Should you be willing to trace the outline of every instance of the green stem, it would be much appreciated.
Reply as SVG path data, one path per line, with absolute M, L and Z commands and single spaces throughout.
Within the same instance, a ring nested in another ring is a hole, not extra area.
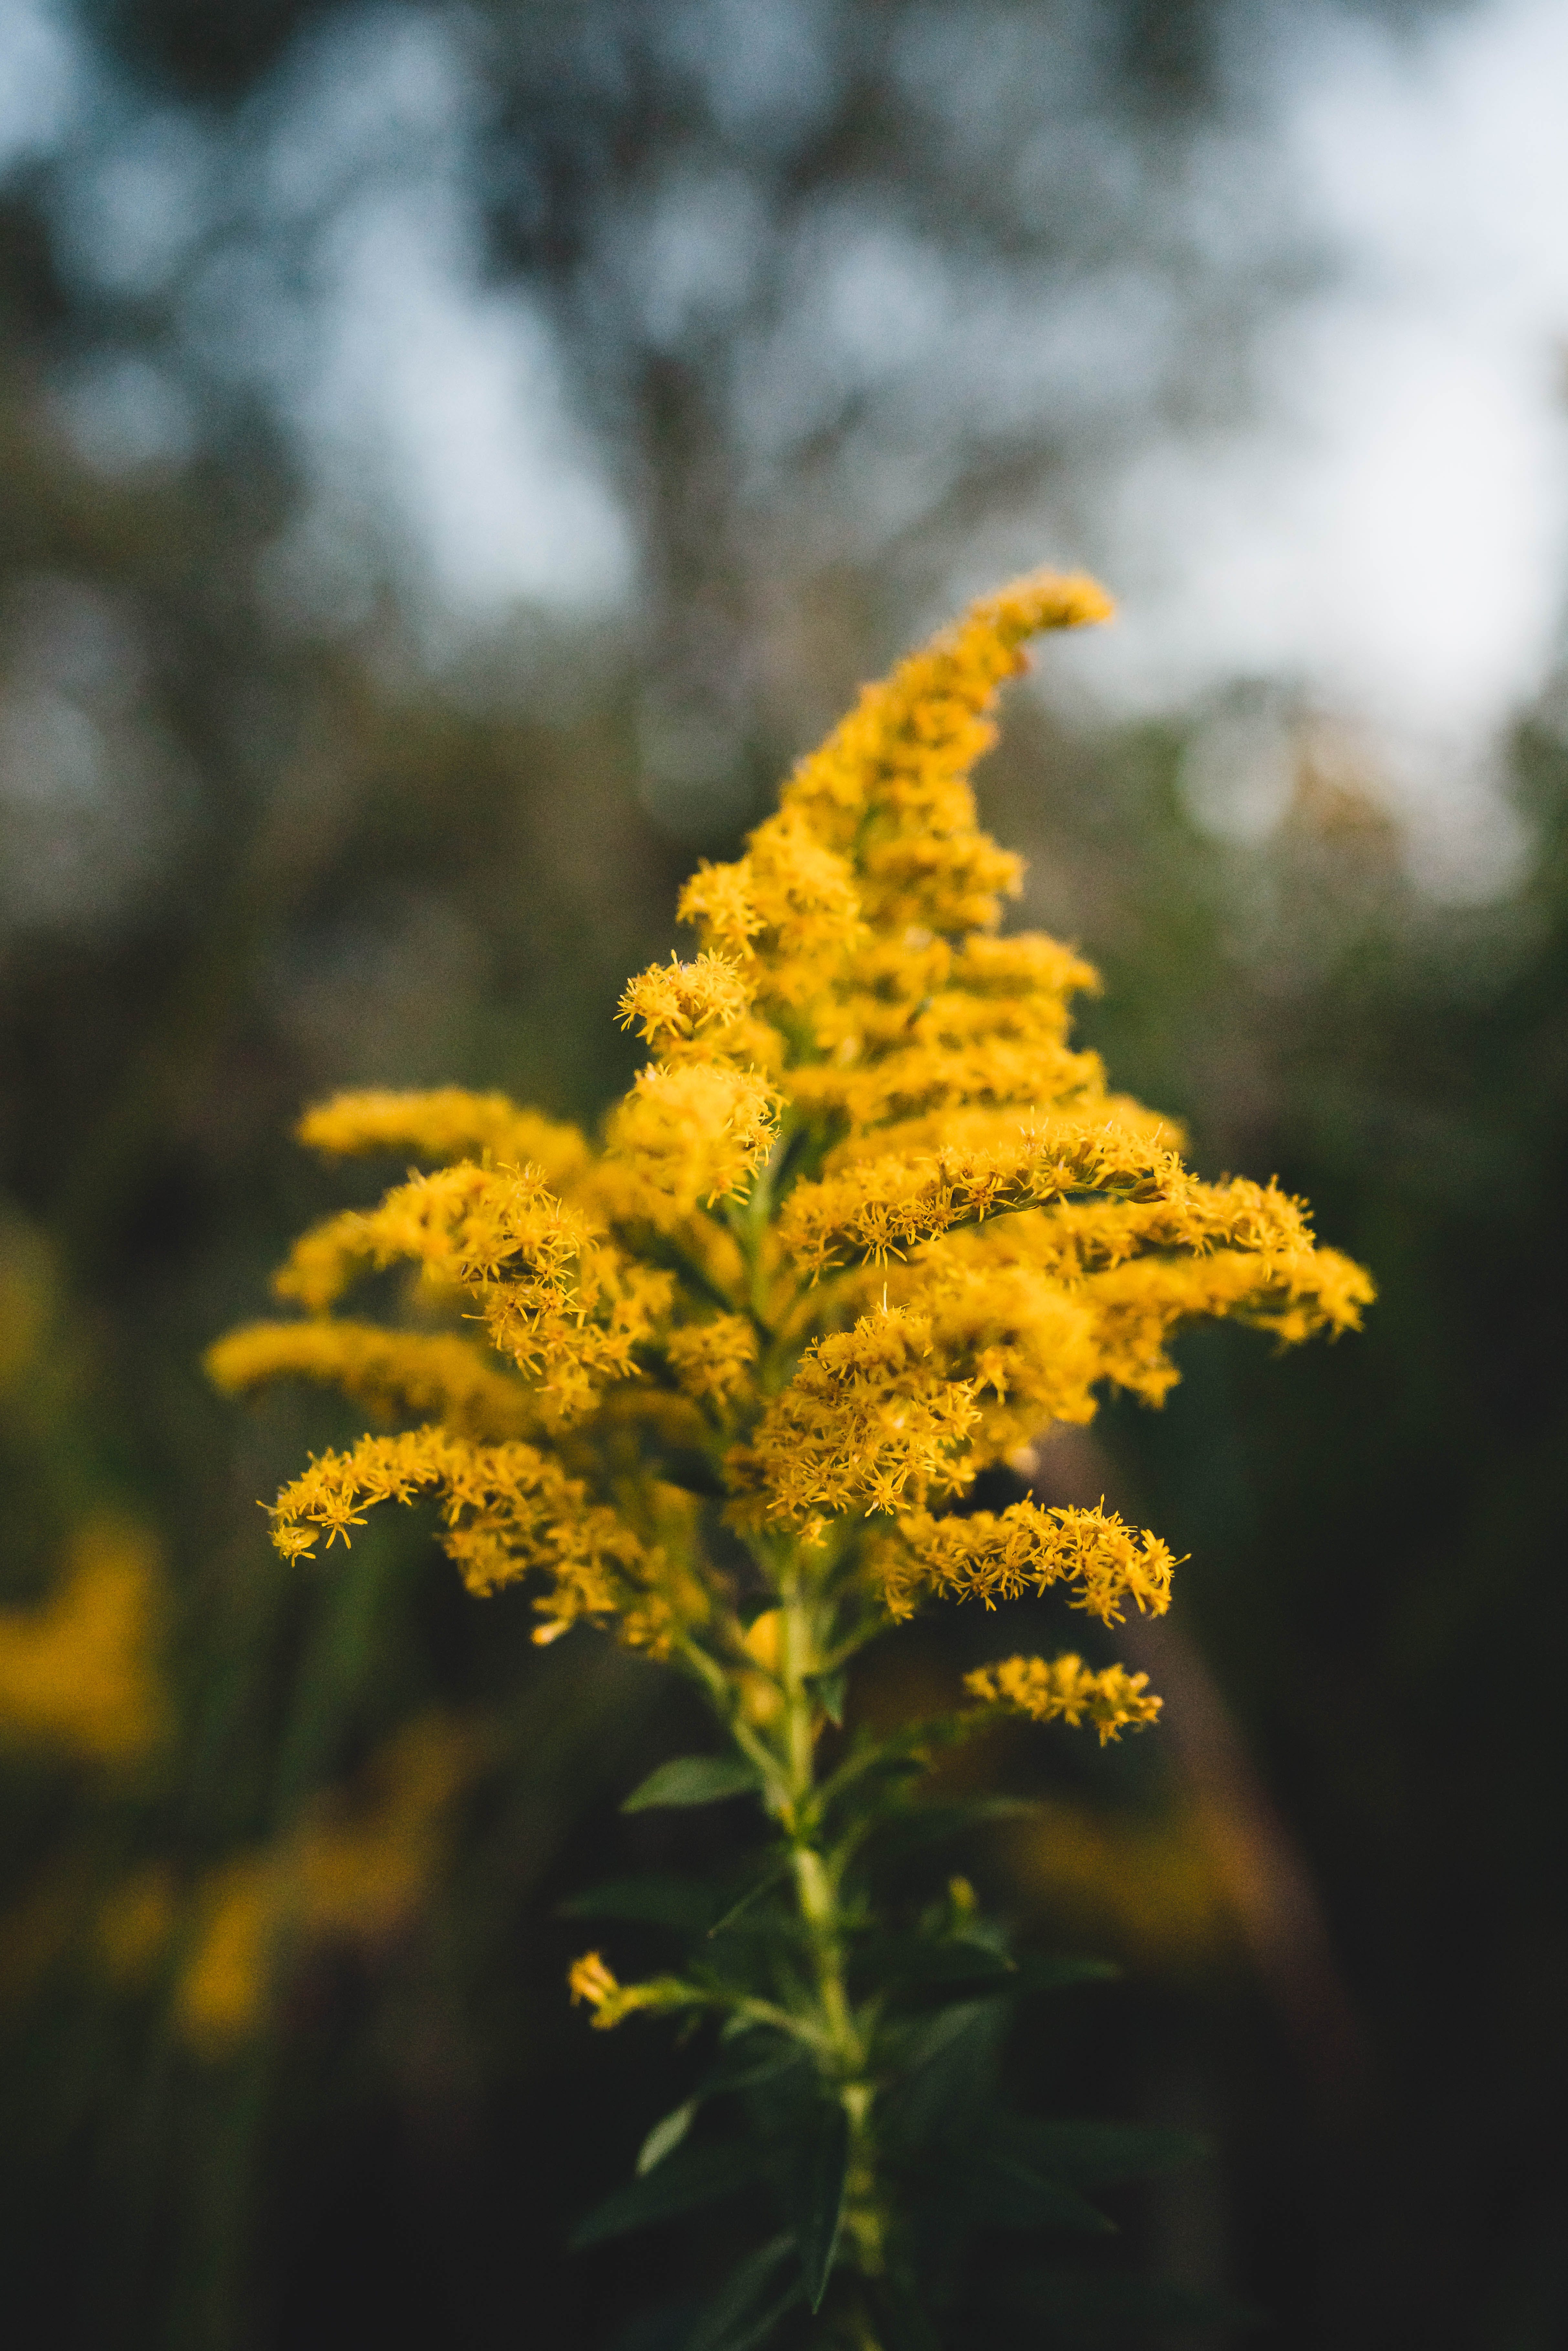
M 816 1818 L 815 1705 L 811 1678 L 822 1670 L 824 1613 L 797 1559 L 790 1562 L 780 1580 L 779 1678 L 783 1700 L 781 1731 L 790 1809 L 784 1823 L 792 1840 L 792 1863 L 798 1906 L 812 1950 L 821 2040 L 832 2088 L 843 2105 L 850 2127 L 844 2228 L 859 2269 L 874 2275 L 883 2265 L 883 2218 L 876 2171 L 872 2119 L 873 2086 L 868 2076 L 870 2051 L 849 1999 L 837 1872 L 819 1845 Z
M 818 1706 L 813 1683 L 835 1656 L 833 1608 L 808 1574 L 793 1542 L 773 1564 L 781 1609 L 778 1675 L 781 1702 L 772 1768 L 764 1774 L 768 1802 L 789 1839 L 797 1903 L 812 1954 L 816 2013 L 807 2029 L 827 2084 L 841 2103 L 849 2124 L 843 2231 L 856 2269 L 873 2277 L 883 2268 L 884 2210 L 876 2167 L 872 2116 L 874 2095 L 867 2038 L 855 2018 L 846 1979 L 838 1869 L 821 1849 L 815 1755 Z M 774 1369 L 763 1247 L 789 1135 L 782 1132 L 767 1165 L 759 1171 L 744 1211 L 730 1221 L 747 1266 L 748 1306 L 761 1342 L 765 1365 Z M 861 2351 L 877 2351 L 875 2335 L 862 2312 L 855 2332 Z M 750 1748 L 737 1716 L 731 1715 L 731 1729 L 743 1748 Z

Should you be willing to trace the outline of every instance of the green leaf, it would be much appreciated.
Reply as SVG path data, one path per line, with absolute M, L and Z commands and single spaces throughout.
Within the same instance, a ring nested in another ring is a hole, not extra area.
M 842 1728 L 847 1687 L 847 1673 L 841 1668 L 837 1671 L 810 1677 L 808 1685 L 813 1697 L 836 1728 Z
M 890 2351 L 942 2351 L 941 2341 L 926 2314 L 920 2293 L 891 2274 L 865 2282 L 864 2288 L 872 2303 L 881 2338 Z
M 1116 2233 L 1114 2223 L 1072 2188 L 1042 2176 L 1030 2166 L 985 2148 L 970 2158 L 966 2167 L 967 2197 L 982 2226 L 1009 2229 L 1053 2228 L 1082 2234 L 1104 2236 Z
M 946 1936 L 893 1935 L 869 1938 L 854 1954 L 855 1971 L 875 1985 L 894 1984 L 924 1988 L 933 1985 L 1015 1988 L 1020 1969 L 1002 1952 L 977 1938 Z
M 1041 1806 L 1027 1799 L 998 1796 L 960 1802 L 912 1804 L 902 1801 L 875 1828 L 869 1841 L 882 1861 L 899 1860 L 930 1844 L 941 1842 L 991 1822 L 1040 1814 Z
M 1002 2001 L 983 1999 L 943 2006 L 906 2026 L 894 2043 L 896 2077 L 881 2102 L 883 2132 L 890 2145 L 922 2153 L 967 2138 L 981 2110 L 992 2105 L 1001 2053 L 1011 2020 Z
M 637 2157 L 635 2169 L 637 2178 L 642 2179 L 675 2149 L 685 2137 L 696 2114 L 698 2100 L 694 2097 L 661 2119 L 649 2132 Z
M 754 2351 L 802 2297 L 801 2283 L 793 2280 L 758 2313 L 758 2304 L 768 2285 L 793 2250 L 793 2240 L 780 2235 L 741 2263 L 700 2315 L 683 2346 L 683 2351 Z
M 856 1976 L 875 1985 L 883 1984 L 938 2003 L 1056 1991 L 1085 1983 L 1113 1980 L 1121 1971 L 1112 1963 L 1083 1958 L 1026 1959 L 1016 1962 L 977 1938 L 905 1937 L 877 1938 L 856 1954 Z
M 982 1999 L 948 2006 L 922 2022 L 905 2046 L 903 2068 L 904 2078 L 894 2094 L 898 2105 L 933 2110 L 923 2120 L 916 2136 L 924 2136 L 926 2128 L 955 2098 L 971 2098 L 975 2089 L 991 2074 L 1008 2021 L 989 2001 Z
M 1009 2116 L 999 2117 L 993 2140 L 1000 2151 L 1014 2160 L 1081 2187 L 1092 2188 L 1144 2179 L 1207 2158 L 1213 2149 L 1200 2135 L 1160 2126 Z
M 760 1784 L 756 1768 L 743 1758 L 687 1756 L 673 1760 L 655 1770 L 623 1802 L 620 1809 L 627 1814 L 659 1806 L 689 1807 L 706 1804 L 755 1790 Z
M 1012 1984 L 1001 1988 L 1019 1993 L 1048 1993 L 1089 1984 L 1119 1981 L 1124 1970 L 1114 1962 L 1086 1957 L 1064 1956 L 1061 1957 L 1030 1957 L 1019 1959 Z
M 918 1778 L 927 1770 L 932 1754 L 972 1734 L 981 1716 L 977 1708 L 911 1721 L 881 1740 L 862 1731 L 857 1735 L 850 1753 L 817 1791 L 821 1812 L 828 1813 L 849 1790 L 866 1781 L 891 1780 L 895 1783 Z
M 724 1479 L 712 1460 L 706 1455 L 695 1449 L 665 1447 L 657 1456 L 658 1473 L 665 1481 L 685 1490 L 710 1499 L 722 1499 L 729 1492 Z
M 843 2105 L 837 2101 L 819 2101 L 810 2120 L 796 2176 L 796 2234 L 806 2295 L 813 2315 L 820 2308 L 832 2264 L 841 2226 L 849 2151 L 849 2122 Z
M 792 1855 L 787 1850 L 768 1865 L 706 1930 L 708 1938 L 716 1937 L 730 1928 L 754 1903 L 782 1880 L 789 1872 Z
M 704 2097 L 742 2092 L 774 2081 L 810 2064 L 808 2053 L 799 2043 L 768 2033 L 763 2054 L 750 2053 L 758 2029 L 754 2027 L 738 2047 L 721 2058 L 701 2085 L 698 2095 Z
M 614 1919 L 664 1927 L 695 1933 L 705 1931 L 713 1914 L 716 1897 L 713 1887 L 699 1881 L 667 1876 L 649 1875 L 632 1879 L 612 1881 L 570 1898 L 559 1906 L 560 1915 L 573 1917 Z
M 679 2148 L 648 2174 L 609 2197 L 580 2223 L 569 2241 L 576 2251 L 718 2200 L 753 2183 L 761 2168 L 760 2155 L 754 2146 L 741 2140 L 694 2148 Z

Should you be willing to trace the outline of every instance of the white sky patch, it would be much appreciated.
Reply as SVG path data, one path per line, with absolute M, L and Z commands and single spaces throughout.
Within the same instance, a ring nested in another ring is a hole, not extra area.
M 83 100 L 87 69 L 74 32 L 46 0 L 5 0 L 0 14 L 0 174 L 53 148 L 70 125 Z
M 250 362 L 272 379 L 282 413 L 295 430 L 317 491 L 317 508 L 276 553 L 269 586 L 319 622 L 355 618 L 356 524 L 392 555 L 430 651 L 440 657 L 521 605 L 548 606 L 570 618 L 592 617 L 625 599 L 633 566 L 630 531 L 590 440 L 572 422 L 557 340 L 538 304 L 522 291 L 481 281 L 481 235 L 470 173 L 477 101 L 447 29 L 434 21 L 371 11 L 306 47 L 261 104 L 265 178 L 272 204 L 306 216 L 326 205 L 303 287 L 296 291 L 266 272 L 250 312 Z M 216 290 L 217 334 L 246 341 L 231 284 Z M 321 563 L 324 539 L 345 541 L 335 562 Z M 340 609 L 308 612 L 323 590 Z
M 846 440 L 839 524 L 862 559 L 933 507 L 964 447 L 954 414 L 1081 453 L 1055 532 L 1017 507 L 987 517 L 956 557 L 966 585 L 1050 553 L 1092 560 L 1123 596 L 1122 625 L 1052 653 L 1051 678 L 1073 678 L 1113 715 L 1197 705 L 1236 679 L 1280 679 L 1306 704 L 1361 728 L 1391 795 L 1419 820 L 1431 870 L 1461 890 L 1494 887 L 1520 854 L 1493 789 L 1503 726 L 1542 686 L 1558 654 L 1567 562 L 1568 11 L 1561 0 L 1485 0 L 1396 37 L 1326 5 L 1239 10 L 1260 128 L 1220 130 L 1166 193 L 1172 239 L 1199 246 L 1211 281 L 1316 245 L 1326 261 L 1320 290 L 1282 305 L 1253 350 L 1253 422 L 1161 425 L 1171 359 L 1191 329 L 1176 281 L 1141 272 L 1113 232 L 1101 259 L 1061 278 L 1006 265 L 956 273 L 900 219 L 839 209 L 802 224 L 783 325 L 735 353 L 745 436 L 763 470 L 851 393 L 865 399 L 867 426 Z M 638 554 L 607 450 L 575 413 L 566 363 L 545 308 L 525 290 L 486 278 L 476 169 L 484 97 L 448 25 L 423 14 L 371 7 L 300 42 L 240 122 L 233 172 L 218 172 L 209 128 L 152 118 L 112 142 L 64 222 L 66 249 L 116 290 L 161 281 L 181 252 L 180 225 L 229 192 L 224 240 L 180 296 L 186 348 L 206 370 L 267 386 L 316 490 L 315 508 L 277 554 L 274 586 L 351 625 L 355 571 L 368 594 L 373 548 L 392 556 L 433 650 L 490 629 L 518 603 L 586 616 L 626 609 Z M 691 179 L 626 233 L 655 333 L 679 335 L 694 312 L 721 324 L 746 289 L 759 229 L 737 184 Z M 68 132 L 87 68 L 41 0 L 14 0 L 0 53 L 0 160 Z M 161 457 L 147 367 L 63 387 L 78 436 L 106 465 Z M 818 12 L 805 0 L 769 0 L 774 29 L 806 46 Z M 730 41 L 746 11 L 693 4 L 688 23 Z M 1025 75 L 1019 103 L 1071 128 Z M 1123 150 L 1096 130 L 1090 144 L 1110 169 Z
M 569 417 L 554 336 L 527 298 L 482 288 L 473 280 L 470 231 L 455 196 L 424 189 L 369 199 L 340 222 L 323 263 L 322 339 L 310 354 L 310 381 L 299 388 L 298 410 L 324 481 L 340 496 L 355 493 L 395 519 L 426 576 L 425 591 L 457 627 L 472 626 L 519 601 L 547 602 L 580 614 L 616 601 L 628 587 L 632 555 L 626 525 Z
M 1238 676 L 1281 676 L 1322 705 L 1364 723 L 1379 748 L 1389 792 L 1424 832 L 1431 878 L 1460 893 L 1495 888 L 1515 868 L 1521 846 L 1493 793 L 1501 728 L 1542 687 L 1559 650 L 1568 563 L 1568 452 L 1563 354 L 1568 346 L 1568 13 L 1557 0 L 1501 0 L 1401 43 L 1322 16 L 1276 59 L 1280 137 L 1303 225 L 1321 229 L 1340 268 L 1330 289 L 1283 314 L 1259 355 L 1260 418 L 1249 432 L 1153 444 L 1118 482 L 1096 554 L 1125 595 L 1122 627 L 1072 653 L 1077 676 L 1113 705 L 1149 710 L 1192 700 Z

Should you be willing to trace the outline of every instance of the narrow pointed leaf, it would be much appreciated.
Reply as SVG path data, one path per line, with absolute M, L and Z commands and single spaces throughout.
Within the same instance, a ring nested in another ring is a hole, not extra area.
M 718 1469 L 708 1457 L 694 1449 L 666 1448 L 658 1455 L 659 1473 L 666 1481 L 683 1489 L 701 1496 L 716 1499 L 726 1497 L 727 1489 Z
M 803 2288 L 796 2280 L 758 2314 L 754 2314 L 721 2337 L 702 2337 L 697 2351 L 757 2351 L 773 2334 L 782 2321 L 803 2299 Z
M 880 1740 L 861 1733 L 851 1753 L 828 1778 L 818 1792 L 823 1811 L 831 1809 L 848 1790 L 867 1780 L 873 1782 L 890 1777 L 894 1782 L 919 1776 L 927 1769 L 932 1754 L 971 1735 L 985 1718 L 978 1708 L 915 1720 Z
M 716 1937 L 732 1927 L 753 1904 L 780 1882 L 789 1873 L 791 1857 L 787 1851 L 768 1866 L 706 1930 L 709 1938 Z
M 872 1937 L 855 1953 L 855 1967 L 878 1984 L 1003 1986 L 1015 1987 L 1019 1970 L 1017 1963 L 988 1944 L 963 1937 L 911 1935 Z
M 725 2198 L 753 2183 L 760 2168 L 759 2152 L 750 2144 L 737 2141 L 693 2148 L 680 2147 L 645 2176 L 610 2196 L 580 2224 L 570 2242 L 576 2251 Z
M 612 1881 L 568 1899 L 559 1907 L 562 1916 L 585 1918 L 606 1918 L 665 1927 L 684 1931 L 701 1932 L 706 1928 L 715 1907 L 714 1888 L 698 1881 L 653 1874 L 631 1879 Z
M 1042 1807 L 1026 1799 L 998 1796 L 962 1802 L 919 1804 L 898 1803 L 875 1828 L 869 1847 L 883 1862 L 900 1859 L 931 1844 L 941 1842 L 992 1822 L 1039 1814 Z
M 806 2295 L 813 2314 L 820 2308 L 834 2258 L 841 2225 L 849 2150 L 849 2119 L 841 2104 L 821 2102 L 815 2111 L 801 2154 L 796 2185 L 796 2232 Z
M 791 2238 L 780 2235 L 740 2264 L 698 2317 L 681 2351 L 754 2351 L 802 2297 L 802 2286 L 792 2278 L 783 2290 L 763 2300 L 793 2249 Z
M 1116 2234 L 1114 2224 L 1073 2188 L 1060 2180 L 1049 2179 L 1019 2161 L 985 2150 L 967 2168 L 967 2192 L 981 2225 L 1004 2229 L 1051 2228 L 1084 2235 Z
M 644 2178 L 678 2147 L 685 2137 L 696 2114 L 698 2102 L 695 2096 L 661 2119 L 649 2132 L 637 2157 L 635 2170 L 638 2179 Z
M 1029 1959 L 1014 1961 L 983 1945 L 956 1938 L 924 1940 L 913 1937 L 900 1939 L 900 1947 L 879 1971 L 876 1946 L 857 1956 L 857 1963 L 875 1979 L 881 1971 L 900 1992 L 925 2004 L 1020 1997 L 1115 1980 L 1121 1971 L 1112 1963 L 1086 1958 Z
M 812 1677 L 810 1685 L 813 1696 L 836 1728 L 842 1728 L 847 1686 L 847 1674 L 841 1669 L 836 1672 Z
M 901 2102 L 913 2096 L 923 2105 L 928 2097 L 942 2102 L 967 2082 L 977 2084 L 994 2072 L 996 2058 L 1007 2030 L 1007 2019 L 996 2005 L 982 1996 L 946 2005 L 922 2021 L 906 2043 L 902 2070 L 904 2077 L 894 2095 Z
M 1088 1984 L 1119 1981 L 1124 1970 L 1115 1963 L 1092 1957 L 1032 1957 L 1020 1959 L 1011 1989 L 1020 1993 L 1046 1993 Z
M 703 2097 L 743 2091 L 773 2082 L 811 2062 L 799 2043 L 768 2036 L 762 2054 L 755 2053 L 755 2030 L 738 2047 L 722 2058 L 703 2083 L 698 2095 Z
M 881 2338 L 887 2351 L 942 2351 L 941 2340 L 927 2315 L 917 2290 L 895 2278 L 887 2275 L 866 2283 L 866 2290 L 872 2302 Z
M 654 1771 L 623 1802 L 620 1809 L 627 1814 L 660 1806 L 686 1807 L 704 1805 L 755 1790 L 759 1783 L 756 1769 L 741 1757 L 677 1757 Z

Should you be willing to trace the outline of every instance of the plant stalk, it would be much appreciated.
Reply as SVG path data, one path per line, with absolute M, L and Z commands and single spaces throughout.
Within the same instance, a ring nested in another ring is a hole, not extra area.
M 793 1873 L 800 1914 L 810 1942 L 825 2064 L 832 2093 L 843 2105 L 849 2132 L 843 2226 L 861 2273 L 875 2276 L 883 2267 L 883 2218 L 876 2170 L 872 2116 L 874 2086 L 867 2077 L 869 2052 L 848 1993 L 836 1872 L 821 1849 L 812 1801 L 816 1787 L 815 1745 L 818 1710 L 810 1678 L 822 1669 L 821 1611 L 797 1561 L 791 1562 L 781 1582 L 779 1676 L 783 1697 L 782 1732 L 790 1804 Z

